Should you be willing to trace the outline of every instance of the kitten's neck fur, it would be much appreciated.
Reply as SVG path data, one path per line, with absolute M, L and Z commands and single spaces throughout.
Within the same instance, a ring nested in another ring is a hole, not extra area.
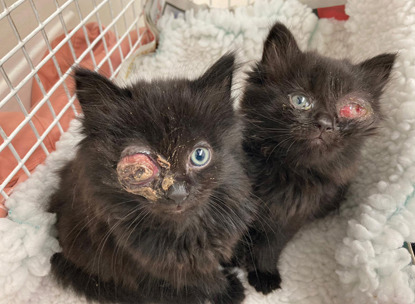
M 262 199 L 263 203 L 267 205 L 267 208 L 276 209 L 275 215 L 283 222 L 288 222 L 292 216 L 306 220 L 325 215 L 329 211 L 337 208 L 346 190 L 351 179 L 356 173 L 359 156 L 359 147 L 351 147 L 330 162 L 325 161 L 324 164 L 314 164 L 308 165 L 290 162 L 280 156 L 264 155 L 261 149 L 261 144 L 255 143 L 255 139 L 245 139 L 244 148 L 250 159 L 250 179 L 257 181 L 254 188 L 254 194 Z

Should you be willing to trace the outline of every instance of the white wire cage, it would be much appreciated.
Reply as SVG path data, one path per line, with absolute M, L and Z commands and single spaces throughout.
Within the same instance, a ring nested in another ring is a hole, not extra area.
M 25 0 L 11 1 L 1 0 L 0 5 L 0 81 L 0 130 L 1 140 L 0 149 L 0 163 L 2 174 L 0 178 L 0 194 L 4 201 L 10 194 L 6 189 L 14 184 L 17 176 L 21 175 L 30 176 L 32 168 L 27 167 L 27 160 L 37 151 L 41 151 L 42 157 L 46 157 L 52 151 L 44 142 L 53 128 L 61 134 L 66 130 L 61 123 L 62 116 L 70 112 L 74 117 L 78 112 L 74 104 L 76 98 L 66 81 L 70 74 L 71 69 L 63 70 L 56 55 L 64 47 L 69 48 L 71 58 L 63 60 L 71 62 L 70 66 L 78 65 L 88 56 L 92 61 L 91 69 L 99 70 L 105 65 L 109 66 L 108 78 L 114 78 L 122 65 L 114 66 L 111 56 L 118 54 L 122 62 L 128 58 L 142 41 L 143 33 L 140 29 L 143 25 L 142 16 L 144 0 L 92 0 L 88 1 L 68 0 Z M 34 142 L 24 143 L 26 149 L 16 149 L 14 142 L 25 128 L 30 128 Z M 59 79 L 46 87 L 38 73 L 48 64 L 55 70 L 45 72 L 52 75 L 57 73 Z M 52 119 L 40 129 L 35 121 L 38 111 L 47 108 Z M 58 89 L 66 95 L 66 102 L 57 112 L 51 97 Z M 87 46 L 80 54 L 76 52 L 72 38 L 78 34 L 84 35 Z M 94 22 L 100 31 L 91 41 L 87 26 L 89 22 Z M 41 99 L 32 104 L 31 96 L 33 86 L 37 86 L 41 93 Z M 98 61 L 93 51 L 99 43 L 103 46 L 105 53 Z M 106 35 L 111 31 L 116 38 L 109 47 Z M 7 125 L 14 119 L 18 120 L 11 129 L 5 130 L 2 126 Z M 122 43 L 126 44 L 127 52 L 122 49 Z M 59 36 L 58 44 L 53 42 Z M 10 161 L 10 154 L 15 158 Z

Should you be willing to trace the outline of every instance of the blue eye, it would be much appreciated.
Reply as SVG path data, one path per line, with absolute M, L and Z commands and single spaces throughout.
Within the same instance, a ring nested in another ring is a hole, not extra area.
M 209 163 L 210 159 L 210 152 L 207 148 L 199 147 L 192 152 L 190 159 L 193 166 L 201 167 L 205 166 Z
M 290 101 L 293 106 L 298 109 L 303 110 L 308 110 L 312 107 L 312 103 L 308 100 L 308 98 L 302 95 L 289 95 Z

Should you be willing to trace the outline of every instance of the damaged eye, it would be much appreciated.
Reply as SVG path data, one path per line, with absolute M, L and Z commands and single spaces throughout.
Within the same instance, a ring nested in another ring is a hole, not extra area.
M 210 159 L 210 153 L 209 149 L 202 147 L 197 147 L 192 153 L 190 157 L 190 160 L 193 166 L 201 167 L 205 166 L 209 163 Z
M 117 171 L 119 180 L 124 187 L 128 187 L 141 185 L 147 183 L 151 181 L 157 176 L 159 171 L 158 168 L 148 155 L 141 153 L 137 153 L 137 154 L 125 156 L 125 157 L 121 159 L 117 166 Z
M 345 118 L 351 118 L 349 119 L 364 117 L 368 112 L 366 108 L 356 103 L 351 103 L 342 107 L 339 112 L 339 116 Z
M 302 95 L 298 94 L 293 94 L 295 95 L 289 95 L 290 101 L 291 104 L 296 108 L 302 110 L 308 110 L 312 107 L 312 103 L 308 100 L 308 98 Z

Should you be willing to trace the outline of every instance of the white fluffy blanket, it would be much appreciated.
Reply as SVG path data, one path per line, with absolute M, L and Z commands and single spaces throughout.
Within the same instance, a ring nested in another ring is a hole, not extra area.
M 273 22 L 279 20 L 287 24 L 293 31 L 301 47 L 316 49 L 324 54 L 340 58 L 348 57 L 356 61 L 387 51 L 399 53 L 392 81 L 384 96 L 382 104 L 387 117 L 379 136 L 370 140 L 364 150 L 360 173 L 350 189 L 348 197 L 340 212 L 304 227 L 283 252 L 279 265 L 283 280 L 282 288 L 265 297 L 256 293 L 248 286 L 246 303 L 328 303 L 332 304 L 401 303 L 415 303 L 415 266 L 411 265 L 410 255 L 402 246 L 404 241 L 415 242 L 415 200 L 414 196 L 415 174 L 415 0 L 391 0 L 369 1 L 350 0 L 347 4 L 348 21 L 317 20 L 310 9 L 294 0 L 272 0 L 268 2 L 258 0 L 253 7 L 237 9 L 233 14 L 225 10 L 202 11 L 196 14 L 188 13 L 186 21 L 167 18 L 161 21 L 162 35 L 156 55 L 134 58 L 133 67 L 138 74 L 169 74 L 179 66 L 189 68 L 196 73 L 228 50 L 235 49 L 246 68 L 256 59 L 260 57 L 263 40 Z M 80 140 L 78 121 L 74 121 L 69 132 L 63 135 L 57 146 L 57 151 L 51 154 L 44 165 L 39 166 L 33 176 L 20 186 L 6 203 L 11 212 L 8 218 L 0 219 L 0 303 L 84 303 L 85 300 L 57 287 L 48 275 L 50 256 L 60 248 L 51 230 L 55 217 L 43 211 L 48 198 L 58 184 L 55 170 L 74 155 L 76 143 Z M 237 77 L 234 94 L 239 94 L 242 81 Z

